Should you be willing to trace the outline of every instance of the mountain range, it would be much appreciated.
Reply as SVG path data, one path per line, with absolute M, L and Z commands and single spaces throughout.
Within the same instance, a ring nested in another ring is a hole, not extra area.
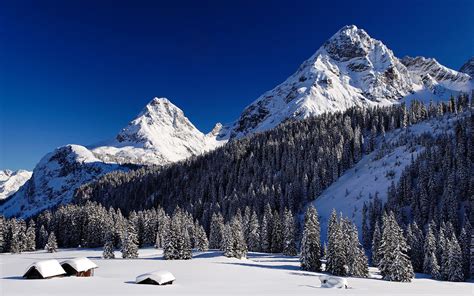
M 469 60 L 458 72 L 443 66 L 434 59 L 421 57 L 405 57 L 400 59 L 380 41 L 371 37 L 363 30 L 352 25 L 343 27 L 326 42 L 287 79 L 273 89 L 266 92 L 245 108 L 238 119 L 227 125 L 217 124 L 211 132 L 204 134 L 191 123 L 180 109 L 165 98 L 154 98 L 135 119 L 119 132 L 115 138 L 94 146 L 68 145 L 58 148 L 43 157 L 33 170 L 31 178 L 20 188 L 11 186 L 3 190 L 6 201 L 0 205 L 0 211 L 7 216 L 30 216 L 42 210 L 71 200 L 74 192 L 80 185 L 90 182 L 109 172 L 117 170 L 129 170 L 142 165 L 166 165 L 205 153 L 230 141 L 271 129 L 288 120 L 300 119 L 329 112 L 340 112 L 352 107 L 375 107 L 408 102 L 413 99 L 430 100 L 446 100 L 452 95 L 471 92 L 474 86 L 473 77 L 474 59 Z

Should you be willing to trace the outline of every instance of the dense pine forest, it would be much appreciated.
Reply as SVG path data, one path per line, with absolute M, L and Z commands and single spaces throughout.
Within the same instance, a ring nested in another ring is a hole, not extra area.
M 163 247 L 166 259 L 191 259 L 191 250 L 221 249 L 226 256 L 243 258 L 249 250 L 297 255 L 299 249 L 303 270 L 321 271 L 321 258 L 326 264 L 326 271 L 336 275 L 367 276 L 369 263 L 380 268 L 383 278 L 392 281 L 410 281 L 415 272 L 425 272 L 438 279 L 460 281 L 468 278 L 470 233 L 471 227 L 467 218 L 471 210 L 469 200 L 474 197 L 472 117 L 467 96 L 461 96 L 444 103 L 426 105 L 414 100 L 408 108 L 405 104 L 373 109 L 350 109 L 343 113 L 327 114 L 298 121 L 289 121 L 270 131 L 232 142 L 212 152 L 164 168 L 146 167 L 130 172 L 113 172 L 92 183 L 83 186 L 76 191 L 75 203 L 44 212 L 26 222 L 20 219 L 0 219 L 0 249 L 14 253 L 39 248 L 54 251 L 56 247 L 104 247 L 104 257 L 111 258 L 113 248 L 120 248 L 124 258 L 135 258 L 140 246 Z M 395 129 L 409 129 L 411 125 L 427 120 L 442 120 L 456 117 L 454 132 L 434 136 L 426 134 L 416 137 L 403 139 L 423 146 L 424 150 L 404 171 L 399 181 L 389 186 L 386 204 L 376 197 L 363 208 L 364 217 L 360 244 L 357 227 L 348 219 L 333 212 L 323 245 L 317 210 L 308 204 L 364 156 L 379 147 L 389 149 L 392 144 L 384 142 L 384 134 Z M 304 212 L 304 219 L 297 218 Z

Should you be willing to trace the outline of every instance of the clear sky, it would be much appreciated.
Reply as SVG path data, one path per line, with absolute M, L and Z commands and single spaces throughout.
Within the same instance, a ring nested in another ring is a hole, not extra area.
M 353 24 L 364 29 L 373 37 L 381 40 L 400 57 L 407 55 L 433 57 L 446 66 L 457 69 L 474 53 L 474 0 L 391 1 L 273 1 L 118 1 L 80 0 L 43 1 L 1 0 L 0 5 L 0 169 L 32 169 L 44 154 L 59 146 L 70 143 L 87 145 L 112 137 L 133 118 L 154 96 L 167 97 L 185 112 L 188 118 L 203 132 L 208 132 L 216 122 L 230 122 L 237 118 L 243 108 L 265 91 L 271 89 L 294 72 L 302 61 L 309 57 L 333 34 L 344 25 Z

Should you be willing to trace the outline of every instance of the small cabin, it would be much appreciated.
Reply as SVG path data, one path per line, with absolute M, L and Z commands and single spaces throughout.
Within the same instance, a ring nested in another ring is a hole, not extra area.
M 94 275 L 94 269 L 98 268 L 98 266 L 93 262 L 87 258 L 83 257 L 79 258 L 75 258 L 66 260 L 62 262 L 61 263 L 62 268 L 63 268 L 68 276 L 86 277 L 90 277 Z
M 155 271 L 153 272 L 147 273 L 140 275 L 136 278 L 136 283 L 139 284 L 147 284 L 162 285 L 166 285 L 171 284 L 175 281 L 175 277 L 174 276 L 171 272 L 167 271 Z
M 47 279 L 55 277 L 59 277 L 65 275 L 66 273 L 57 260 L 51 259 L 53 260 L 49 260 L 39 261 L 34 263 L 29 266 L 22 278 L 31 279 Z

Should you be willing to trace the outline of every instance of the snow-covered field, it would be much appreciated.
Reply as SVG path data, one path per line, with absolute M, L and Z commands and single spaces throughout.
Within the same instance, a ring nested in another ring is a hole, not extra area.
M 248 259 L 242 260 L 223 257 L 220 252 L 212 251 L 194 254 L 194 259 L 187 261 L 180 260 L 172 261 L 163 260 L 161 250 L 151 249 L 140 249 L 140 259 L 131 260 L 115 259 L 107 260 L 101 258 L 102 251 L 98 249 L 92 250 L 66 249 L 53 254 L 42 251 L 14 255 L 8 254 L 0 254 L 0 295 L 146 295 L 316 295 L 474 295 L 474 283 L 457 283 L 436 281 L 424 278 L 421 274 L 412 283 L 397 283 L 380 280 L 375 269 L 371 269 L 373 279 L 364 279 L 348 278 L 350 289 L 346 290 L 320 288 L 320 282 L 316 273 L 300 271 L 298 258 L 272 254 L 250 253 Z M 93 278 L 82 278 L 72 277 L 43 280 L 26 280 L 21 277 L 28 265 L 35 261 L 54 258 L 60 260 L 80 256 L 87 256 L 99 266 Z M 163 269 L 172 272 L 176 278 L 175 284 L 169 286 L 139 285 L 134 283 L 135 277 L 140 274 Z M 120 257 L 118 251 L 115 256 Z

